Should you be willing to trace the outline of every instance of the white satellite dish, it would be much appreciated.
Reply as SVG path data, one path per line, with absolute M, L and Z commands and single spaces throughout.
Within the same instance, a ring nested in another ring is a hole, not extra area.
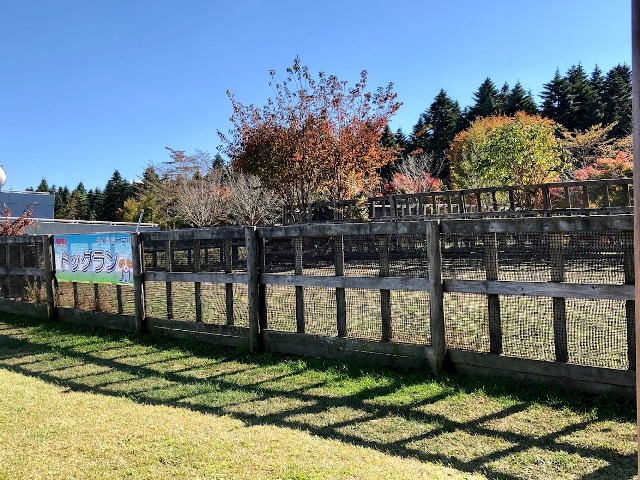
M 4 169 L 3 170 L 2 165 L 0 165 L 0 189 L 5 185 L 6 181 L 6 173 Z

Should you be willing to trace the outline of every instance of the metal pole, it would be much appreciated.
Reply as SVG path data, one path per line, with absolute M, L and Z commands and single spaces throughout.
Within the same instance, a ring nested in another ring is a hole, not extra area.
M 633 181 L 634 215 L 634 261 L 635 279 L 640 278 L 640 208 L 637 207 L 640 203 L 640 0 L 632 0 L 632 100 L 633 162 L 634 166 Z M 636 362 L 636 396 L 637 414 L 636 425 L 637 433 L 640 433 L 639 425 L 640 417 L 640 405 L 638 393 L 638 387 L 640 380 L 639 370 Z M 640 289 L 636 280 L 635 295 L 635 319 L 640 318 Z M 636 352 L 640 351 L 640 329 L 636 328 L 635 332 Z M 638 471 L 640 474 L 640 455 L 638 455 Z M 640 435 L 637 435 L 638 448 L 640 446 Z

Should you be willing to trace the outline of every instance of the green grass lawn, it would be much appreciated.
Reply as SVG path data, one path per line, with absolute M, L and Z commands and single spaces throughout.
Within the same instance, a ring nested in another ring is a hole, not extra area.
M 559 390 L 501 381 L 445 376 L 435 379 L 422 372 L 406 372 L 319 360 L 257 355 L 200 344 L 148 337 L 138 338 L 66 324 L 53 324 L 22 317 L 1 315 L 0 326 L 0 479 L 43 478 L 153 478 L 272 479 L 378 478 L 631 479 L 636 474 L 635 406 L 620 399 L 563 393 Z

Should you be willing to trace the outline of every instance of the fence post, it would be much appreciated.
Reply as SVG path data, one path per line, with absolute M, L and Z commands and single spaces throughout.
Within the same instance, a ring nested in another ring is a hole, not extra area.
M 344 288 L 336 288 L 336 307 L 337 333 L 339 337 L 347 337 L 346 312 L 346 297 Z M 344 276 L 344 236 L 334 236 L 333 240 L 334 246 L 334 254 L 335 276 Z
M 173 309 L 172 282 L 168 281 L 166 283 L 166 307 L 167 319 L 171 320 L 174 318 Z M 171 241 L 166 239 L 164 242 L 164 250 L 165 272 L 171 272 L 172 270 L 173 256 L 172 252 Z
M 390 342 L 393 336 L 393 331 L 391 311 L 391 301 L 390 290 L 380 290 L 381 314 L 382 325 L 381 338 L 383 342 Z M 381 235 L 377 237 L 377 242 L 379 257 L 379 277 L 387 277 L 390 275 L 389 252 L 389 235 Z
M 488 301 L 489 332 L 490 336 L 490 353 L 495 354 L 502 354 L 503 347 L 502 344 L 502 333 L 499 295 L 493 294 L 488 294 Z M 497 233 L 488 233 L 483 236 L 484 252 L 484 258 L 486 274 L 486 280 L 491 281 L 498 280 Z
M 53 239 L 52 235 L 42 236 L 42 240 L 45 274 L 45 285 L 47 301 L 47 317 L 49 321 L 57 320 L 58 316 L 55 295 L 55 268 Z M 9 244 L 7 242 L 7 249 L 9 248 Z
M 296 329 L 297 333 L 305 333 L 304 295 L 304 291 L 302 286 L 296 286 L 295 289 L 296 313 Z M 293 241 L 295 260 L 294 271 L 295 275 L 303 275 L 303 237 L 294 237 Z
M 256 226 L 244 227 L 246 252 L 247 260 L 248 293 L 249 339 L 249 349 L 253 354 L 258 350 L 260 297 L 259 288 L 259 264 Z
M 195 319 L 196 322 L 202 322 L 202 309 L 201 282 L 194 282 Z M 194 272 L 201 272 L 201 257 L 200 240 L 196 239 L 193 242 L 193 260 Z
M 565 363 L 568 362 L 568 345 L 566 311 L 566 302 L 565 298 L 552 298 L 555 348 L 556 361 Z M 563 235 L 560 233 L 549 234 L 551 273 L 551 282 L 564 282 L 565 278 L 565 274 L 563 244 Z
M 636 355 L 635 332 L 635 300 L 627 300 L 625 304 L 627 327 L 627 342 L 628 370 L 636 370 Z M 623 231 L 624 274 L 625 278 L 625 284 L 635 285 L 635 281 L 634 260 L 633 231 Z
M 131 236 L 132 255 L 133 277 L 133 285 L 135 316 L 135 329 L 137 333 L 144 333 L 147 328 L 145 315 L 144 296 L 144 282 L 142 256 L 142 243 L 140 239 L 140 234 L 136 233 L 132 233 Z
M 226 325 L 234 325 L 234 311 L 233 288 L 233 283 L 226 283 L 225 286 Z M 232 252 L 233 254 L 231 238 L 225 239 L 223 244 L 224 252 L 224 267 L 225 273 L 232 273 Z
M 438 375 L 443 370 L 445 361 L 446 351 L 445 326 L 444 323 L 444 296 L 442 280 L 441 259 L 440 226 L 440 221 L 431 221 L 426 223 L 426 243 L 428 262 L 428 273 L 430 320 L 431 342 L 433 354 L 433 360 L 432 367 L 434 374 Z

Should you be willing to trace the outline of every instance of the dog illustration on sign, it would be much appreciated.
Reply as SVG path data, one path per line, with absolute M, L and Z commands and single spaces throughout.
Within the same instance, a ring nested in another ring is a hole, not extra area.
M 124 258 L 119 260 L 119 266 L 121 270 L 121 274 L 120 283 L 131 283 L 131 270 L 133 265 L 131 259 L 127 258 Z

